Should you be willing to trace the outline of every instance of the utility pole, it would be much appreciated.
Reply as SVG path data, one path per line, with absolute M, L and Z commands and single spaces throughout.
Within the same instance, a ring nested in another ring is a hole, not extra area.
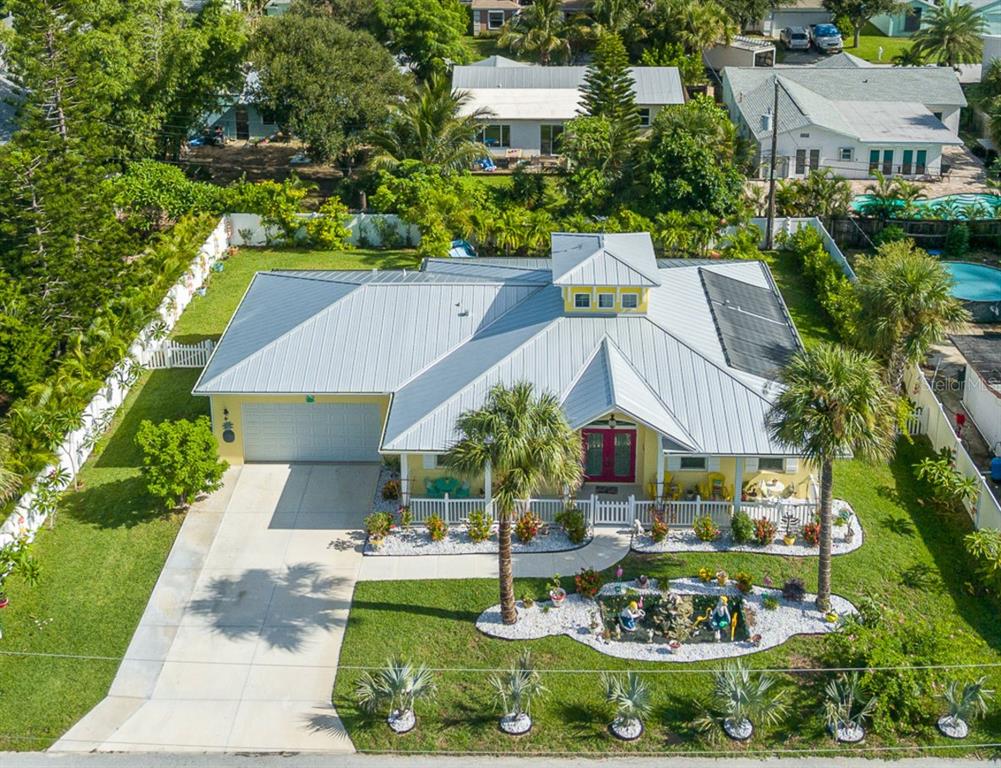
M 769 180 L 767 226 L 765 246 L 767 250 L 771 250 L 774 245 L 775 197 L 777 154 L 778 114 L 779 80 L 776 74 L 774 78 L 774 100 L 772 112 L 772 126 L 770 167 Z

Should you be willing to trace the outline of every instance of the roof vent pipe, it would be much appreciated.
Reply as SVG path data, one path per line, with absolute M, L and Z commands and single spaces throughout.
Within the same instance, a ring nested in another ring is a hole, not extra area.
M 773 116 L 770 108 L 767 112 L 761 115 L 761 130 L 764 132 L 768 132 L 772 131 L 773 125 Z

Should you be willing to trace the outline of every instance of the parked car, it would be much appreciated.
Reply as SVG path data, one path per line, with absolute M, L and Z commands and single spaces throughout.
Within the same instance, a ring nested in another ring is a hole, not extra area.
M 811 26 L 812 39 L 814 47 L 819 51 L 826 54 L 833 54 L 842 52 L 843 48 L 843 41 L 839 29 L 833 24 L 818 24 Z
M 786 50 L 809 50 L 811 41 L 809 32 L 807 28 L 799 26 L 787 27 L 780 32 L 780 42 Z

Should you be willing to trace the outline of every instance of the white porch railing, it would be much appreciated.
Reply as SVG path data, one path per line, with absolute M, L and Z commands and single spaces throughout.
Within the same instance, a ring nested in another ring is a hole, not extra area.
M 573 504 L 583 512 L 589 526 L 630 526 L 637 518 L 646 526 L 650 525 L 658 505 L 656 501 L 638 500 L 631 496 L 625 500 L 604 500 L 592 495 L 590 498 L 573 500 Z M 414 523 L 424 522 L 433 515 L 437 515 L 448 524 L 455 525 L 465 522 L 473 511 L 485 509 L 492 514 L 492 508 L 483 497 L 455 499 L 447 496 L 443 498 L 410 497 L 410 510 Z M 708 514 L 719 528 L 728 530 L 735 505 L 728 501 L 696 499 L 691 500 L 663 502 L 665 517 L 670 528 L 692 528 L 697 519 Z M 741 502 L 740 508 L 753 519 L 766 518 L 781 528 L 784 524 L 786 515 L 792 515 L 797 527 L 812 521 L 816 510 L 816 503 L 808 500 L 791 499 L 778 501 Z M 554 523 L 559 512 L 564 509 L 566 501 L 556 498 L 524 500 L 518 503 L 518 515 L 529 507 L 543 522 Z

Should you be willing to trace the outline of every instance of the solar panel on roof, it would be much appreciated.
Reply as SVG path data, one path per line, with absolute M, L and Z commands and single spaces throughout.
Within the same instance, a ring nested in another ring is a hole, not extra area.
M 799 348 L 799 342 L 778 295 L 770 290 L 751 285 L 727 276 L 700 268 L 700 274 L 727 363 L 733 367 L 763 377 L 773 377 Z

